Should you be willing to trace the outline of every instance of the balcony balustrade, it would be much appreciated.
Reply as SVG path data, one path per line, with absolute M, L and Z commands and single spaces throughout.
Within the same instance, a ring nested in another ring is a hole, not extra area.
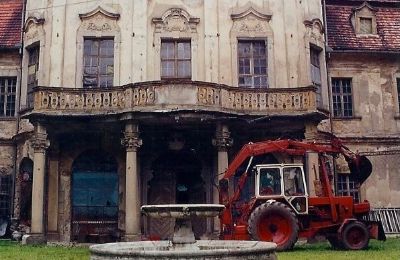
M 116 114 L 127 112 L 155 112 L 190 111 L 218 112 L 241 115 L 290 115 L 317 112 L 315 87 L 261 89 L 259 88 L 241 88 L 211 83 L 190 81 L 191 82 L 171 82 L 155 81 L 153 82 L 143 82 L 105 89 L 92 88 L 88 89 L 59 88 L 55 87 L 37 87 L 34 91 L 34 105 L 28 113 L 51 115 L 93 115 Z

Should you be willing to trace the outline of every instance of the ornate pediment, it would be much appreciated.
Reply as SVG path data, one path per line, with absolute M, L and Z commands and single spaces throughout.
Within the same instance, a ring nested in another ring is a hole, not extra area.
M 247 4 L 246 6 L 240 8 L 236 8 L 232 10 L 231 14 L 231 18 L 234 23 L 231 31 L 238 33 L 250 36 L 254 34 L 265 34 L 271 31 L 271 29 L 268 22 L 270 21 L 272 16 L 269 11 L 262 9 L 256 7 L 251 4 Z
M 251 15 L 260 20 L 263 20 L 268 21 L 271 19 L 272 15 L 268 10 L 262 9 L 252 5 L 253 4 L 248 4 L 245 6 L 240 8 L 236 8 L 232 10 L 231 17 L 233 21 L 242 19 Z
M 45 21 L 45 19 L 35 15 L 36 16 L 29 16 L 26 20 L 23 27 L 24 36 L 24 40 L 26 45 L 29 45 L 33 43 L 42 39 L 44 34 L 43 25 Z
M 43 25 L 46 19 L 33 16 L 29 16 L 26 20 L 23 28 L 24 32 L 27 32 L 31 26 Z
M 315 18 L 310 20 L 306 20 L 303 22 L 306 28 L 306 34 L 309 41 L 314 44 L 321 47 L 323 45 L 324 41 L 324 29 L 325 31 L 323 24 L 321 20 L 317 18 Z
M 80 29 L 81 30 L 89 31 L 98 33 L 118 31 L 119 29 L 117 22 L 120 16 L 118 13 L 107 10 L 102 7 L 98 6 L 98 7 L 88 12 L 79 14 L 79 16 L 82 22 Z
M 120 16 L 121 15 L 111 10 L 107 10 L 104 8 L 100 6 L 98 6 L 98 7 L 88 12 L 78 14 L 81 20 L 90 19 L 97 15 L 102 15 L 110 19 L 118 20 Z
M 160 17 L 153 18 L 152 20 L 155 25 L 156 32 L 166 31 L 167 32 L 197 32 L 197 25 L 201 19 L 197 18 L 191 17 L 188 12 L 180 8 L 172 8 L 168 10 Z
M 317 31 L 321 34 L 325 33 L 324 32 L 324 28 L 323 24 L 321 20 L 317 18 L 315 18 L 311 20 L 306 20 L 303 22 L 305 26 L 311 30 L 312 31 Z
M 371 12 L 376 12 L 376 9 L 366 2 L 363 3 L 363 4 L 357 7 L 353 8 L 353 11 L 357 12 L 363 10 L 367 10 Z

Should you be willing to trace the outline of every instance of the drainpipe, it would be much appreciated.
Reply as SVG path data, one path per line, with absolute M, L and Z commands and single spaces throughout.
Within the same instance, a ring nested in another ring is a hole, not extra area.
M 332 105 L 332 93 L 331 82 L 329 79 L 329 71 L 328 60 L 333 49 L 328 46 L 328 34 L 326 18 L 326 0 L 322 0 L 323 15 L 324 23 L 324 27 L 325 49 L 325 56 L 326 60 L 325 64 L 326 68 L 326 74 L 328 91 L 329 113 L 329 118 L 330 130 L 331 134 L 334 134 L 333 124 Z M 336 185 L 337 181 L 336 166 L 336 160 L 337 159 L 333 158 L 333 163 L 332 168 L 333 166 L 334 184 L 334 192 L 336 195 Z
M 22 62 L 24 46 L 23 35 L 25 18 L 25 14 L 27 2 L 27 0 L 23 1 L 22 11 L 21 26 L 21 30 L 20 37 L 21 45 L 19 49 L 20 64 L 19 69 L 20 69 L 19 73 L 18 96 L 18 102 L 17 111 L 15 111 L 17 115 L 16 126 L 16 137 L 19 133 L 19 131 L 21 116 L 20 118 L 21 102 L 22 79 L 22 72 L 23 66 Z M 16 138 L 14 138 L 14 172 L 12 182 L 11 201 L 11 205 L 10 209 L 11 213 L 11 218 L 15 217 L 14 207 L 15 203 L 15 192 L 17 172 L 17 164 L 18 148 L 18 144 L 16 140 Z
M 330 56 L 331 49 L 328 45 L 328 34 L 326 18 L 326 0 L 322 0 L 322 5 L 324 29 L 325 47 L 325 61 L 326 75 L 328 91 L 329 113 L 330 112 L 329 120 L 330 124 L 330 129 L 332 135 L 333 133 L 333 125 L 331 109 L 332 100 L 331 83 L 329 79 L 329 73 L 328 60 Z

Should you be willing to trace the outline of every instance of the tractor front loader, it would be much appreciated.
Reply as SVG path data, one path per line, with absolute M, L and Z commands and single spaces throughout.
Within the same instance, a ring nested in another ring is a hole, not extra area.
M 219 183 L 220 203 L 226 206 L 221 216 L 221 239 L 271 241 L 276 243 L 278 250 L 287 250 L 292 249 L 299 237 L 310 239 L 318 235 L 324 235 L 334 248 L 357 250 L 367 248 L 370 238 L 385 240 L 385 235 L 380 222 L 366 221 L 363 217 L 369 214 L 370 204 L 366 201 L 356 204 L 352 196 L 337 196 L 333 194 L 331 181 L 333 174 L 329 163 L 333 156 L 343 155 L 347 162 L 351 173 L 361 184 L 368 178 L 372 171 L 372 166 L 369 160 L 364 156 L 360 156 L 352 152 L 337 139 L 327 144 L 320 144 L 289 140 L 268 141 L 248 144 L 242 148 L 228 167 Z M 309 151 L 318 155 L 318 166 L 307 170 L 307 174 L 316 175 L 314 183 L 316 196 L 309 196 L 303 163 L 277 164 L 258 163 L 256 159 L 269 154 L 275 154 L 304 158 Z

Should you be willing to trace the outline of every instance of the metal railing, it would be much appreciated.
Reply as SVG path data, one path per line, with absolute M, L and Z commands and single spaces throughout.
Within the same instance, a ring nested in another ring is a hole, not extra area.
M 368 217 L 368 220 L 377 221 L 381 221 L 384 230 L 386 234 L 400 234 L 400 208 L 374 208 L 373 210 L 372 208 Z

